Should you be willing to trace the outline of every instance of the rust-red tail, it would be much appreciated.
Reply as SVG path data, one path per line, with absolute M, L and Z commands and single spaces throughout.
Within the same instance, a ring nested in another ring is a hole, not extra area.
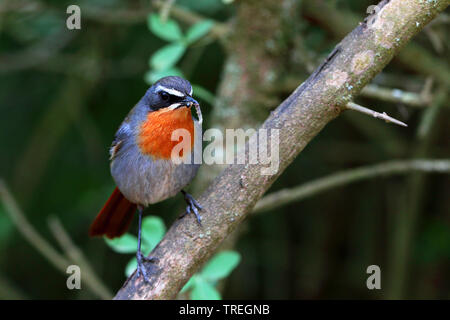
M 118 237 L 125 233 L 129 227 L 137 207 L 137 205 L 127 200 L 122 194 L 117 187 L 116 187 L 104 206 L 92 224 L 89 231 L 89 236 L 98 236 L 105 235 L 109 238 L 113 238 Z

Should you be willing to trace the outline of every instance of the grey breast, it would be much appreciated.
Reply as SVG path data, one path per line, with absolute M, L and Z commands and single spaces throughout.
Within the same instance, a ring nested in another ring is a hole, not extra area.
M 122 193 L 129 201 L 146 206 L 153 203 L 159 202 L 175 195 L 191 181 L 195 176 L 199 168 L 199 164 L 194 164 L 194 153 L 201 154 L 201 126 L 198 122 L 194 120 L 195 136 L 195 147 L 192 152 L 189 163 L 176 164 L 170 160 L 160 159 L 155 159 L 139 152 L 139 148 L 135 142 L 135 136 L 127 127 L 128 123 L 124 122 L 118 132 L 122 131 L 123 138 L 117 152 L 114 156 L 111 162 L 111 174 L 117 186 Z M 124 134 L 127 130 L 129 134 Z

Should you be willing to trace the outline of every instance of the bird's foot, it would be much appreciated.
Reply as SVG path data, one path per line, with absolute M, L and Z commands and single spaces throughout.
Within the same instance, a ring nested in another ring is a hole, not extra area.
M 183 217 L 188 214 L 192 212 L 194 213 L 200 226 L 201 226 L 201 222 L 202 218 L 200 214 L 199 215 L 199 210 L 203 210 L 202 206 L 188 193 L 183 190 L 181 192 L 183 193 L 184 197 L 185 200 L 187 204 L 186 211 L 181 217 Z
M 158 260 L 154 257 L 147 257 L 143 255 L 141 251 L 138 251 L 136 255 L 137 261 L 137 277 L 143 276 L 144 280 L 146 283 L 150 283 L 150 280 L 148 276 L 148 271 L 145 265 L 144 266 L 144 262 L 154 263 Z

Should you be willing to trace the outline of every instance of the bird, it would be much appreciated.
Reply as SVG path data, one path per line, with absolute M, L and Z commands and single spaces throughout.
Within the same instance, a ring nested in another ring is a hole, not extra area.
M 138 215 L 137 276 L 143 275 L 145 281 L 149 282 L 148 273 L 144 265 L 144 261 L 155 262 L 156 258 L 144 256 L 141 251 L 141 230 L 143 211 L 148 206 L 174 196 L 181 191 L 187 204 L 186 210 L 183 216 L 190 213 L 194 213 L 200 226 L 202 218 L 198 210 L 203 210 L 202 206 L 188 193 L 184 189 L 196 175 L 200 165 L 197 161 L 193 161 L 194 153 L 201 149 L 201 125 L 202 119 L 199 104 L 192 96 L 193 92 L 192 86 L 189 81 L 177 76 L 168 76 L 160 79 L 153 84 L 128 114 L 117 130 L 110 148 L 110 171 L 116 187 L 90 227 L 89 236 L 105 236 L 111 239 L 122 235 L 128 230 L 137 209 Z M 173 148 L 180 142 L 172 140 L 172 133 L 178 129 L 184 129 L 188 134 L 187 148 L 182 149 L 178 155 L 186 161 L 175 161 L 171 156 Z M 193 105 L 196 109 L 199 120 L 192 116 L 191 109 Z

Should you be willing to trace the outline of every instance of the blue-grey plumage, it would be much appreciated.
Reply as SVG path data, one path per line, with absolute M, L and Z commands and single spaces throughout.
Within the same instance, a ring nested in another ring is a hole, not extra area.
M 90 236 L 99 236 L 104 235 L 110 238 L 121 236 L 126 232 L 137 208 L 139 214 L 137 260 L 137 275 L 143 274 L 145 281 L 150 281 L 142 261 L 153 261 L 152 258 L 144 257 L 141 251 L 141 232 L 143 208 L 149 205 L 166 199 L 181 191 L 187 204 L 186 213 L 193 212 L 200 224 L 201 220 L 198 210 L 202 210 L 200 204 L 190 195 L 186 193 L 183 189 L 195 176 L 200 165 L 196 162 L 201 162 L 202 145 L 202 132 L 201 123 L 193 119 L 190 108 L 194 105 L 199 113 L 199 105 L 192 97 L 192 87 L 188 81 L 178 77 L 166 77 L 161 79 L 148 89 L 146 93 L 130 112 L 120 126 L 116 134 L 110 150 L 111 174 L 117 186 L 91 226 L 90 231 Z M 189 136 L 181 136 L 181 140 L 174 141 L 172 134 L 179 129 Z M 176 148 L 180 143 L 184 146 L 182 152 Z
M 119 131 L 122 138 L 119 140 L 120 146 L 111 148 L 115 150 L 111 162 L 111 174 L 118 188 L 129 201 L 145 206 L 159 202 L 175 195 L 188 185 L 195 176 L 199 168 L 199 164 L 194 164 L 194 153 L 201 149 L 201 126 L 198 122 L 194 120 L 194 132 L 195 146 L 189 157 L 189 163 L 184 163 L 178 164 L 170 159 L 158 159 L 146 154 L 142 153 L 136 142 L 138 133 L 131 129 L 127 123 L 123 123 Z
M 194 163 L 194 158 L 198 159 L 202 143 L 202 128 L 200 123 L 194 119 L 194 147 L 188 157 L 188 161 L 178 164 L 171 159 L 164 159 L 155 157 L 150 154 L 143 153 L 139 145 L 140 129 L 143 123 L 149 119 L 147 115 L 151 112 L 158 112 L 157 102 L 151 101 L 157 93 L 158 88 L 164 92 L 180 95 L 180 102 L 176 99 L 171 105 L 181 104 L 177 108 L 185 108 L 183 100 L 192 94 L 192 89 L 188 81 L 183 91 L 179 86 L 174 89 L 169 83 L 160 81 L 151 87 L 146 94 L 130 112 L 117 131 L 111 150 L 111 174 L 118 188 L 129 201 L 144 206 L 159 202 L 173 196 L 186 186 L 195 177 L 200 165 Z M 193 152 L 197 153 L 195 158 Z M 164 108 L 172 108 L 168 106 Z

